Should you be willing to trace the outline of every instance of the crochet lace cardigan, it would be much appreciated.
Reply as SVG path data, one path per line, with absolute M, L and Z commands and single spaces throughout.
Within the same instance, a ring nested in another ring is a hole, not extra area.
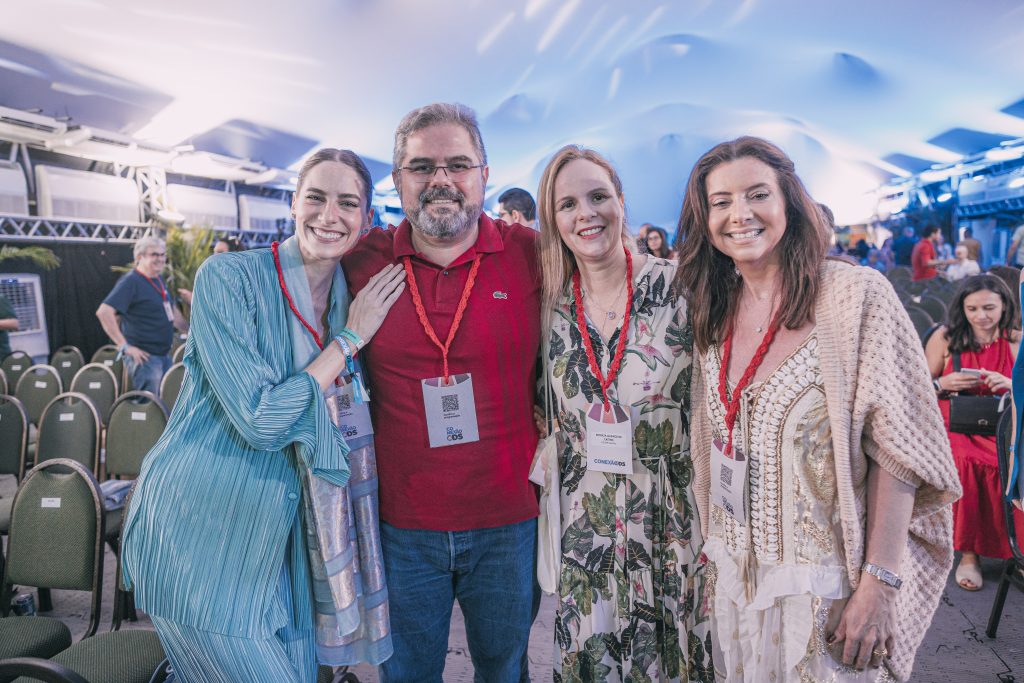
M 821 265 L 822 284 L 815 309 L 816 333 L 828 414 L 832 430 L 839 503 L 850 586 L 857 588 L 864 559 L 866 527 L 866 482 L 869 458 L 916 490 L 906 549 L 898 571 L 904 581 L 895 606 L 894 647 L 888 659 L 891 670 L 900 681 L 910 678 L 915 655 L 933 616 L 952 565 L 952 502 L 961 496 L 961 487 L 919 338 L 887 279 L 872 269 L 830 260 Z M 694 368 L 692 391 L 692 453 L 695 469 L 694 488 L 705 538 L 709 511 L 711 425 L 705 406 L 703 372 Z

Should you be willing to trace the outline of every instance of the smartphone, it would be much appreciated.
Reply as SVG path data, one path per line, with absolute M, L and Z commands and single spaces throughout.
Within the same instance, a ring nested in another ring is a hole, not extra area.
M 982 371 L 977 369 L 969 368 L 963 368 L 959 371 L 966 375 L 972 376 L 976 379 L 980 380 L 982 377 Z

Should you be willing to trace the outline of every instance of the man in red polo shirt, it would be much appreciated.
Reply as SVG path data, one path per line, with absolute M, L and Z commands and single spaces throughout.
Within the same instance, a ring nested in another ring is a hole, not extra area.
M 930 224 L 924 228 L 921 239 L 914 246 L 911 257 L 912 275 L 912 280 L 916 281 L 935 278 L 938 274 L 937 266 L 951 265 L 955 260 L 937 259 L 936 249 L 942 242 L 942 235 L 938 225 Z
M 481 211 L 488 174 L 486 155 L 474 113 L 460 104 L 434 104 L 409 112 L 396 129 L 393 178 L 407 218 L 398 226 L 371 232 L 343 261 L 353 295 L 387 263 L 404 264 L 409 292 L 402 295 L 363 356 L 369 379 L 379 481 L 381 532 L 395 654 L 382 666 L 383 681 L 441 681 L 443 674 L 453 602 L 457 598 L 466 622 L 467 639 L 477 679 L 495 683 L 527 681 L 526 651 L 533 614 L 537 500 L 527 475 L 537 440 L 532 414 L 540 325 L 540 271 L 536 251 L 537 233 L 520 225 L 493 221 Z

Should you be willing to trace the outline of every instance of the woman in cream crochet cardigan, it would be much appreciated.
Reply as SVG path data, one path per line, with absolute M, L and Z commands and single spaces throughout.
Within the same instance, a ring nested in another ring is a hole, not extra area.
M 888 282 L 874 270 L 825 259 L 831 230 L 783 151 L 762 139 L 745 137 L 716 146 L 699 160 L 691 175 L 679 223 L 683 240 L 677 284 L 687 296 L 700 368 L 694 370 L 692 442 L 697 498 L 704 530 L 715 671 L 719 680 L 768 682 L 798 680 L 879 681 L 909 678 L 916 650 L 930 622 L 952 562 L 951 504 L 961 492 L 919 340 Z

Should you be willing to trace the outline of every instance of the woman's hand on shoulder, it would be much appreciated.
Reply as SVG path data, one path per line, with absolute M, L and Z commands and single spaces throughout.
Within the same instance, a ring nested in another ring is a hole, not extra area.
M 347 323 L 347 327 L 357 334 L 367 343 L 377 331 L 393 305 L 404 290 L 406 273 L 401 264 L 390 264 L 369 279 L 366 286 L 356 296 L 349 309 Z

